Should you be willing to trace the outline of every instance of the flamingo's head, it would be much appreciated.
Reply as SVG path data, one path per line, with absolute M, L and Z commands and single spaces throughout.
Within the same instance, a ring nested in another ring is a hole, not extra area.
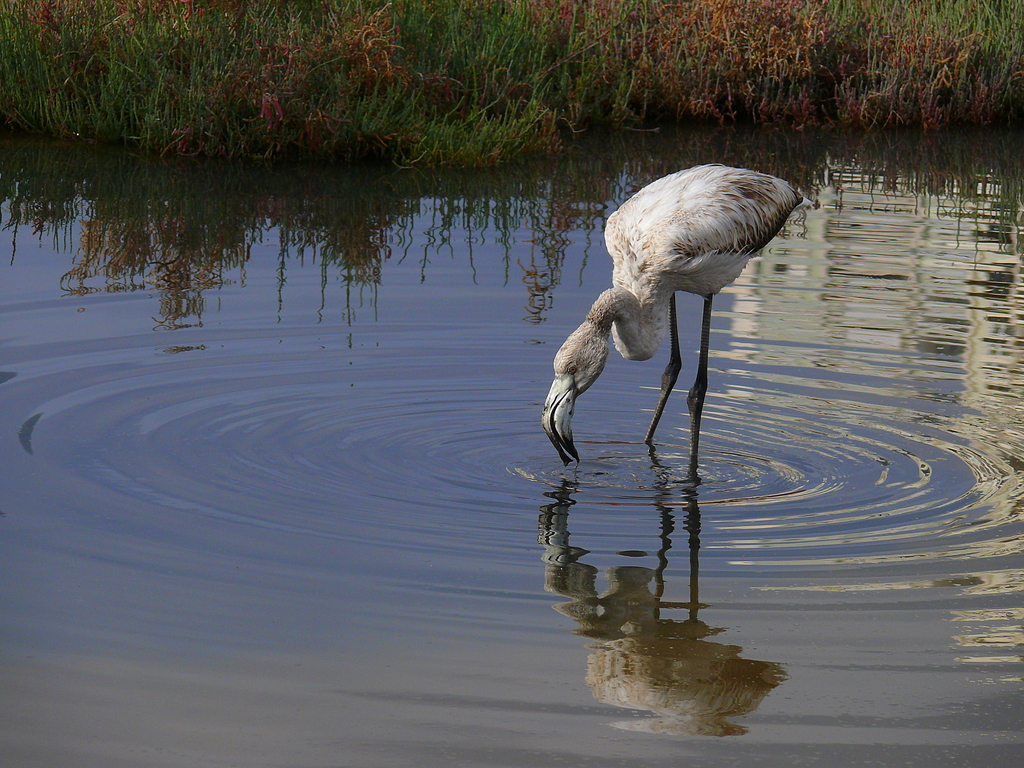
M 573 442 L 571 424 L 576 398 L 591 386 L 603 370 L 609 355 L 607 334 L 603 334 L 589 319 L 568 337 L 556 355 L 554 361 L 555 377 L 545 402 L 542 417 L 542 425 L 564 464 L 568 465 L 572 461 L 581 461 Z

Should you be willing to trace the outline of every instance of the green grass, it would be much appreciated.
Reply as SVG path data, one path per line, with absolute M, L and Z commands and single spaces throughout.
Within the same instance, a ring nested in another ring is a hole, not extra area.
M 1024 0 L 907 0 L 899 5 L 879 0 L 482 0 L 396 0 L 390 4 L 353 0 L 10 0 L 0 5 L 0 120 L 18 128 L 60 136 L 126 143 L 167 154 L 242 157 L 312 156 L 352 159 L 371 155 L 402 164 L 489 164 L 526 152 L 556 152 L 566 133 L 597 124 L 619 126 L 664 119 L 870 126 L 924 126 L 1018 124 L 1024 114 Z

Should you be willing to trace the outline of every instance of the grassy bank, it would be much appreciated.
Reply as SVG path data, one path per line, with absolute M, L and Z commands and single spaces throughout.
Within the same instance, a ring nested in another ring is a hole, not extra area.
M 938 127 L 954 124 L 1014 124 L 1024 118 L 1024 0 L 910 0 L 894 5 L 888 0 L 481 0 L 396 0 L 390 4 L 352 0 L 10 0 L 0 4 L 0 121 L 31 131 L 132 144 L 163 153 L 244 156 L 308 155 L 347 158 L 378 156 L 398 162 L 485 164 L 527 151 L 555 151 L 564 133 L 596 123 L 630 125 L 657 119 Z

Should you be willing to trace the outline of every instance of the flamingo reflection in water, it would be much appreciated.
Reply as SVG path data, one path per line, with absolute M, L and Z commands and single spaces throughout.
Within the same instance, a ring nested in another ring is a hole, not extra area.
M 717 165 L 703 165 L 668 175 L 642 188 L 609 217 L 605 230 L 606 245 L 613 262 L 612 287 L 596 298 L 583 323 L 568 337 L 554 358 L 554 379 L 544 406 L 541 423 L 564 464 L 580 460 L 570 428 L 576 399 L 592 385 L 603 370 L 609 355 L 609 335 L 622 356 L 631 360 L 649 360 L 661 346 L 667 323 L 670 335 L 670 359 L 662 377 L 660 395 L 645 440 L 650 445 L 681 367 L 674 293 L 684 291 L 703 296 L 704 304 L 697 375 L 686 400 L 690 414 L 690 475 L 696 477 L 700 423 L 707 386 L 707 365 L 713 296 L 738 277 L 749 260 L 776 236 L 795 208 L 809 203 L 784 180 L 754 171 Z
M 655 713 L 657 717 L 613 723 L 614 727 L 658 733 L 726 736 L 747 733 L 747 728 L 730 719 L 754 712 L 766 695 L 787 678 L 783 668 L 777 663 L 740 658 L 741 647 L 707 639 L 724 631 L 699 620 L 697 611 L 709 607 L 698 601 L 700 514 L 695 487 L 682 490 L 686 513 L 684 527 L 688 534 L 690 582 L 687 602 L 665 601 L 665 576 L 675 523 L 667 492 L 654 502 L 662 523 L 657 567 L 613 566 L 606 571 L 608 587 L 602 594 L 597 593 L 597 568 L 579 561 L 589 552 L 569 544 L 568 518 L 576 486 L 566 479 L 559 489 L 546 494 L 556 501 L 541 508 L 539 541 L 545 548 L 545 590 L 571 600 L 554 608 L 577 623 L 574 633 L 593 639 L 586 680 L 595 698 L 605 704 Z M 683 620 L 665 617 L 667 610 L 687 611 Z

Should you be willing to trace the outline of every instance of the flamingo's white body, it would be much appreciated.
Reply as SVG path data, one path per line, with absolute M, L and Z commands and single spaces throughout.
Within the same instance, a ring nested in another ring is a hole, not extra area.
M 672 357 L 663 377 L 661 395 L 646 440 L 650 442 L 680 367 L 675 318 L 675 292 L 683 290 L 705 298 L 700 361 L 696 380 L 688 398 L 691 417 L 691 469 L 695 470 L 700 417 L 707 380 L 706 373 L 712 297 L 739 276 L 748 261 L 775 237 L 793 210 L 807 201 L 785 181 L 766 174 L 718 165 L 703 165 L 669 175 L 642 188 L 609 217 L 605 232 L 606 245 L 613 261 L 612 288 L 599 295 L 581 326 L 569 336 L 554 358 L 555 378 L 544 407 L 543 426 L 565 464 L 580 459 L 572 442 L 571 423 L 575 399 L 593 384 L 607 361 L 609 335 L 613 336 L 616 349 L 628 360 L 648 360 L 658 351 L 668 325 L 672 335 Z

